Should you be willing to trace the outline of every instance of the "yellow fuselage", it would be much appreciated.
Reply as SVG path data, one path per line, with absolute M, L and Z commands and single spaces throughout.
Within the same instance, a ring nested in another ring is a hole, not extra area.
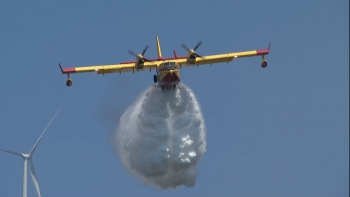
M 179 69 L 177 65 L 174 69 L 170 69 L 162 68 L 158 69 L 157 75 L 158 77 L 158 84 L 159 86 L 163 86 L 166 88 L 170 88 L 175 86 L 180 82 L 180 78 Z

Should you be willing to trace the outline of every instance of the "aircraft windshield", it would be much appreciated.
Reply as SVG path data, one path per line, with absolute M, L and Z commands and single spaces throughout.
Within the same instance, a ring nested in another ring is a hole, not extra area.
M 175 69 L 176 65 L 175 62 L 165 62 L 167 63 L 163 63 L 164 68 L 168 69 L 166 70 L 171 70 Z

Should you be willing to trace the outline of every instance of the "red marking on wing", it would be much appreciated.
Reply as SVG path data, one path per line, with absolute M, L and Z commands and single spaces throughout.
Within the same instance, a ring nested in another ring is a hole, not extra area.
M 72 73 L 76 72 L 75 68 L 62 68 L 62 67 L 59 62 L 59 66 L 61 70 L 62 74 L 71 73 Z
M 168 58 L 164 58 L 161 60 L 171 60 L 178 59 L 187 58 L 187 56 L 183 56 L 179 57 L 177 56 L 176 58 L 172 57 Z
M 270 47 L 270 43 L 267 49 L 260 50 L 256 50 L 258 56 L 259 55 L 265 55 L 269 53 Z
M 64 73 L 72 73 L 76 72 L 75 68 L 63 68 L 62 71 Z
M 165 58 L 161 58 L 149 59 L 151 61 L 157 61 L 168 60 L 183 59 L 187 58 L 187 56 L 176 56 L 176 58 L 174 57 Z M 126 61 L 124 62 L 119 63 L 121 64 L 136 63 L 136 62 L 137 61 Z M 147 62 L 149 61 L 144 61 Z
M 256 50 L 258 56 L 259 55 L 265 55 L 269 53 L 269 50 L 267 49 L 263 49 L 265 50 Z

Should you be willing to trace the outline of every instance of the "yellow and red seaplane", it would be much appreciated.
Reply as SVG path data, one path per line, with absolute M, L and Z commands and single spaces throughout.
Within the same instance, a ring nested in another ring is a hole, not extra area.
M 174 57 L 164 58 L 162 57 L 162 53 L 158 36 L 156 36 L 156 41 L 158 56 L 156 59 L 147 59 L 144 55 L 149 47 L 148 44 L 141 54 L 137 54 L 130 50 L 129 51 L 130 54 L 136 57 L 136 61 L 122 62 L 120 64 L 110 65 L 89 66 L 85 67 L 64 68 L 59 64 L 62 74 L 67 74 L 68 78 L 66 84 L 69 88 L 72 84 L 72 80 L 70 77 L 70 73 L 76 73 L 95 72 L 98 74 L 106 74 L 127 72 L 150 71 L 155 70 L 157 74 L 153 76 L 154 83 L 158 83 L 158 85 L 162 90 L 167 89 L 175 89 L 177 84 L 180 82 L 180 77 L 179 68 L 191 66 L 200 66 L 200 65 L 220 63 L 233 61 L 233 59 L 247 57 L 258 56 L 262 56 L 262 60 L 261 67 L 264 68 L 268 65 L 265 59 L 265 55 L 269 54 L 270 44 L 267 49 L 246 51 L 204 56 L 202 56 L 196 53 L 197 48 L 203 43 L 199 42 L 192 50 L 183 44 L 181 46 L 188 51 L 187 56 L 177 56 L 176 51 L 174 51 Z

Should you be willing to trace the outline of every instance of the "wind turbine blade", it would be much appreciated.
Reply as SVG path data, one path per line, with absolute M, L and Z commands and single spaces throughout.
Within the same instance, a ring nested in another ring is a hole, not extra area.
M 24 156 L 20 153 L 15 152 L 6 150 L 0 149 L 0 151 L 6 152 L 12 154 L 23 157 Z
M 30 156 L 31 157 L 35 150 L 40 140 L 47 129 L 51 123 L 54 119 L 58 112 L 60 111 L 61 107 L 60 107 L 56 113 L 48 124 L 47 126 L 42 133 L 33 147 L 29 154 Z
M 31 159 L 29 159 L 30 165 L 30 169 L 31 175 L 36 191 L 38 195 L 38 197 L 41 197 L 39 186 L 38 182 L 37 181 L 35 172 L 33 163 Z

